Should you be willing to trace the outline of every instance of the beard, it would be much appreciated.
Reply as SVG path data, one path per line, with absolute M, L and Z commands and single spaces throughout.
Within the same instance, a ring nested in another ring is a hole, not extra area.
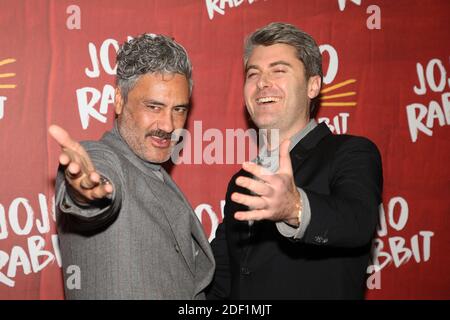
M 147 162 L 156 163 L 164 163 L 170 159 L 172 148 L 172 141 L 168 148 L 157 148 L 147 141 L 152 137 L 157 137 L 161 139 L 171 139 L 171 133 L 169 133 L 159 129 L 153 129 L 146 133 L 141 133 L 137 128 L 135 123 L 124 114 L 118 122 L 119 133 L 125 141 L 129 147 L 138 157 Z

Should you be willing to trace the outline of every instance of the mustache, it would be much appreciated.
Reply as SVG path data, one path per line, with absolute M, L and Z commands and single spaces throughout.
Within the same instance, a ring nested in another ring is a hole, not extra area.
M 153 136 L 157 137 L 161 139 L 164 139 L 171 140 L 173 134 L 160 129 L 155 129 L 157 130 L 151 130 L 151 131 L 147 133 L 145 137 L 148 137 Z

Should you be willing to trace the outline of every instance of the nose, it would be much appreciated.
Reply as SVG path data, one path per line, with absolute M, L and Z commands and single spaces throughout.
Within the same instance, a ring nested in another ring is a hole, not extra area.
M 158 129 L 160 129 L 166 132 L 171 133 L 174 131 L 174 123 L 172 115 L 173 114 L 169 111 L 171 110 L 166 110 L 160 118 L 158 119 L 157 124 Z M 171 108 L 167 108 L 165 109 L 169 109 Z
M 262 89 L 270 87 L 272 84 L 269 77 L 266 73 L 262 73 L 257 82 L 257 85 L 258 89 L 262 90 Z

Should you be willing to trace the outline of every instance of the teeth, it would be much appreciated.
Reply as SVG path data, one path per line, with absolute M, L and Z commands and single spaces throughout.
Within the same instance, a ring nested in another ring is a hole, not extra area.
M 255 101 L 258 103 L 262 103 L 277 102 L 281 100 L 280 98 L 276 97 L 261 97 L 263 98 L 259 98 Z

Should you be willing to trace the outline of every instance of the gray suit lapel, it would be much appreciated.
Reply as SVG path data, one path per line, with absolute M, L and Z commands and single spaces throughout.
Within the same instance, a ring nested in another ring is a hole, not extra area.
M 184 195 L 172 179 L 164 169 L 161 169 L 166 183 L 175 191 L 185 204 L 188 209 L 189 207 L 189 212 L 191 216 L 192 225 L 191 232 L 192 230 L 192 235 L 196 240 L 200 247 L 211 261 L 214 260 L 211 248 L 207 239 L 204 232 L 203 227 L 199 220 L 193 211 L 191 206 L 187 200 Z
M 172 204 L 170 207 L 164 206 L 159 206 L 167 220 L 168 225 L 175 240 L 176 244 L 175 250 L 179 250 L 183 257 L 190 271 L 196 279 L 196 288 L 197 292 L 201 291 L 208 285 L 212 278 L 215 264 L 212 251 L 201 224 L 183 194 L 165 170 L 158 165 L 146 162 L 137 157 L 122 138 L 117 128 L 116 122 L 113 130 L 105 134 L 102 139 L 107 144 L 119 150 L 121 155 L 125 157 L 135 166 L 154 181 L 149 183 L 149 187 L 154 195 L 157 199 L 162 199 Z M 193 243 L 193 237 L 199 248 L 199 252 L 197 262 L 194 258 Z M 164 183 L 151 171 L 159 168 L 164 178 Z M 173 201 L 174 197 L 182 201 Z
M 119 150 L 119 153 L 146 176 L 153 181 L 147 185 L 156 198 L 172 205 L 170 206 L 159 206 L 167 220 L 168 225 L 175 240 L 175 250 L 179 250 L 186 262 L 191 272 L 195 275 L 195 269 L 190 228 L 190 218 L 189 213 L 191 209 L 184 198 L 181 193 L 175 185 L 170 177 L 160 165 L 147 162 L 139 158 L 130 148 L 120 135 L 116 122 L 113 130 L 104 134 L 102 139 L 107 144 L 114 148 Z M 161 170 L 165 181 L 164 183 L 155 175 L 154 170 Z M 181 201 L 173 201 L 173 197 L 178 197 Z
M 189 214 L 192 236 L 199 247 L 199 251 L 196 255 L 195 261 L 196 291 L 199 292 L 203 290 L 210 282 L 214 273 L 215 263 L 211 247 L 207 239 L 202 225 L 192 209 L 189 203 L 181 191 L 165 170 L 161 169 L 166 182 L 178 195 L 189 209 Z
M 169 207 L 160 207 L 167 220 L 168 225 L 175 240 L 175 250 L 179 251 L 183 257 L 189 269 L 194 276 L 195 274 L 195 269 L 192 245 L 192 239 L 190 229 L 190 218 L 189 214 L 190 208 L 185 205 L 184 201 L 173 201 L 174 197 L 180 198 L 178 193 L 174 191 L 172 187 L 168 187 L 155 176 L 155 182 L 150 187 L 153 193 L 157 199 L 165 199 L 172 205 Z M 165 176 L 166 185 L 168 180 Z

